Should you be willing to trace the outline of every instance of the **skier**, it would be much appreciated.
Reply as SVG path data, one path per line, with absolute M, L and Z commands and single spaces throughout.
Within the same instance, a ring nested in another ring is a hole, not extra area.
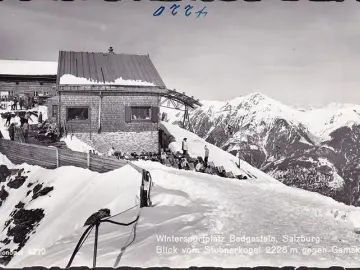
M 41 112 L 40 111 L 38 118 L 38 123 L 42 123 L 43 121 L 43 117 Z
M 188 153 L 188 151 L 187 138 L 184 138 L 182 142 L 183 157 L 184 155 L 185 157 Z
M 204 160 L 206 168 L 208 164 L 209 150 L 206 144 L 204 148 L 205 150 L 205 155 Z
M 112 146 L 108 152 L 108 156 L 110 157 L 114 156 L 115 152 L 114 146 L 113 148 Z
M 14 141 L 15 131 L 15 127 L 14 123 L 12 123 L 9 128 L 8 131 L 9 131 L 9 135 L 11 140 Z
M 5 126 L 10 126 L 10 124 L 11 118 L 12 118 L 10 113 L 9 113 L 6 118 L 6 121 Z

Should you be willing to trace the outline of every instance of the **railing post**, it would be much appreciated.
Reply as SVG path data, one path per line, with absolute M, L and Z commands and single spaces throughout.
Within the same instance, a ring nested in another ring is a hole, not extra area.
M 87 152 L 87 168 L 90 169 L 90 152 Z
M 144 194 L 144 182 L 145 172 L 146 171 L 142 170 L 142 179 L 140 189 L 140 208 L 144 207 L 145 205 L 146 207 L 146 203 L 144 197 L 145 197 Z
M 98 220 L 95 226 L 95 236 L 94 247 L 93 264 L 93 268 L 96 268 L 97 256 L 97 250 L 98 238 L 98 234 L 100 222 Z
M 59 166 L 59 150 L 60 149 L 56 148 L 56 163 L 57 169 Z

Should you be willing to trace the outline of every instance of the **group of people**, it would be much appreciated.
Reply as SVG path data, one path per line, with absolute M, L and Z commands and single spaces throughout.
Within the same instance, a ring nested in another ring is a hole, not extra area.
M 15 123 L 11 123 L 9 126 L 8 130 L 9 134 L 10 140 L 14 141 L 15 137 Z M 29 125 L 28 123 L 24 123 L 24 125 L 22 127 L 23 132 L 25 141 L 26 143 L 28 140 Z
M 24 136 L 25 142 L 28 142 L 29 128 L 30 128 L 29 124 L 29 120 L 32 121 L 30 112 L 26 112 L 24 116 L 20 116 L 20 127 L 22 130 Z M 12 115 L 9 113 L 6 118 L 6 121 L 5 126 L 8 126 L 9 136 L 12 141 L 14 141 L 15 135 L 15 123 L 11 123 L 11 121 Z M 38 122 L 41 123 L 43 122 L 42 114 L 40 111 L 38 118 Z
M 25 101 L 23 100 L 25 99 L 20 98 L 19 100 L 15 97 L 13 101 L 12 100 L 11 110 L 17 110 L 18 108 L 18 104 L 21 111 L 22 109 L 23 111 Z
M 96 153 L 95 150 L 89 150 L 89 153 L 94 155 L 98 155 L 97 151 Z
M 21 110 L 25 109 L 27 107 L 28 109 L 33 107 L 33 106 L 35 103 L 35 99 L 34 97 L 30 98 L 28 98 L 27 102 L 27 106 L 23 97 L 17 98 L 18 97 L 14 97 L 13 101 L 12 99 L 11 110 L 17 110 L 19 108 Z
M 182 142 L 182 145 L 183 157 L 186 158 L 188 157 L 188 149 L 187 138 L 184 138 Z M 209 150 L 206 144 L 204 147 L 204 162 L 206 167 L 208 163 L 209 154 Z

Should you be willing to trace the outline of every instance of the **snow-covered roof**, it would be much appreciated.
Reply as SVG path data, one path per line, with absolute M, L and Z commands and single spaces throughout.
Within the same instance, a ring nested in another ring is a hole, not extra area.
M 165 85 L 148 55 L 119 54 L 111 53 L 80 52 L 66 51 L 60 51 L 59 58 L 59 75 L 61 85 L 112 85 L 117 86 L 121 85 L 130 86 L 150 86 L 165 87 Z
M 58 62 L 33 61 L 13 60 L 0 60 L 0 75 L 22 75 L 26 76 L 26 75 L 30 76 L 43 75 L 57 75 Z
M 125 86 L 123 85 L 130 86 L 128 85 L 135 86 L 157 86 L 153 83 L 139 80 L 125 80 L 122 78 L 118 78 L 115 80 L 111 82 L 105 81 L 96 81 L 89 79 L 81 77 L 77 77 L 73 75 L 68 74 L 64 74 L 66 75 L 61 76 L 59 84 L 64 85 L 115 85 L 120 85 Z

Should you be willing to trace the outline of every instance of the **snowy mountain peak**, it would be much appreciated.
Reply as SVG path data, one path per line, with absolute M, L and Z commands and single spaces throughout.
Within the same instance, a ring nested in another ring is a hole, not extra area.
M 269 97 L 259 92 L 255 92 L 253 93 L 252 93 L 246 96 L 246 99 L 257 101 L 266 100 L 270 99 Z

